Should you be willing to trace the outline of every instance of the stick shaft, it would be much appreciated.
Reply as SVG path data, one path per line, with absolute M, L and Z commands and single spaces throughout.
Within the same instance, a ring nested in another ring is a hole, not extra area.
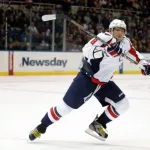
M 64 18 L 72 23 L 80 29 L 92 37 L 97 39 L 108 46 L 109 47 L 111 47 L 108 43 L 104 41 L 100 38 L 94 34 L 84 29 L 84 27 L 75 21 L 73 20 L 69 17 L 65 15 L 60 15 L 52 14 L 50 15 L 46 15 L 42 16 L 42 20 L 45 21 L 53 20 L 57 19 L 61 19 Z M 135 64 L 137 64 L 139 63 L 135 61 L 128 57 L 124 54 L 122 54 L 122 56 L 129 60 L 131 62 Z
M 78 23 L 67 16 L 65 16 L 66 19 L 75 25 L 80 29 L 82 30 L 89 35 L 94 38 L 96 38 L 103 43 L 110 47 L 110 45 L 106 42 L 102 40 L 102 39 L 98 37 L 94 34 L 84 29 L 85 28 Z M 139 64 L 137 62 L 128 57 L 123 54 L 121 55 L 124 57 L 125 57 L 130 61 L 135 64 Z

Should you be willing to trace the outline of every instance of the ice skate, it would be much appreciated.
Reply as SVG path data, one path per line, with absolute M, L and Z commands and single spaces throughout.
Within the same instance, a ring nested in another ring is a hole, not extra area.
M 105 127 L 98 122 L 97 121 L 98 116 L 97 116 L 94 121 L 90 124 L 88 129 L 84 131 L 86 132 L 86 133 L 100 140 L 105 141 L 107 139 L 108 135 L 108 133 Z
M 34 130 L 30 132 L 29 137 L 30 140 L 32 141 L 36 139 L 36 138 L 40 138 L 42 133 L 43 135 L 46 131 L 46 127 L 42 124 L 41 124 L 37 126 Z

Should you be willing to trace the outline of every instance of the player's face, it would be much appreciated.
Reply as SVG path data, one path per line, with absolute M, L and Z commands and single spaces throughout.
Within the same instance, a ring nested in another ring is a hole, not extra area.
M 125 35 L 125 30 L 122 28 L 114 28 L 113 33 L 113 37 L 116 38 L 116 39 L 118 42 L 122 40 L 124 35 Z

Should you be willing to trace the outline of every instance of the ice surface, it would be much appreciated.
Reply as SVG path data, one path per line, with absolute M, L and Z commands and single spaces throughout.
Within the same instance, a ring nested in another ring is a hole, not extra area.
M 49 127 L 45 135 L 44 135 L 39 139 L 34 142 L 28 142 L 28 133 L 39 124 L 41 119 L 50 108 L 50 107 L 55 105 L 61 101 L 74 76 L 56 76 L 34 77 L 0 77 L 0 97 L 1 95 L 0 104 L 0 149 L 3 150 L 69 150 L 78 150 L 82 149 L 91 150 L 146 150 L 150 149 L 150 81 L 150 77 L 146 77 L 141 75 L 115 75 L 114 80 L 124 92 L 129 100 L 130 104 L 130 109 L 123 115 L 108 125 L 109 138 L 105 142 L 97 140 L 85 133 L 85 130 L 97 114 L 103 113 L 103 109 L 97 100 L 93 97 L 79 109 L 74 111 L 63 118 L 58 122 Z

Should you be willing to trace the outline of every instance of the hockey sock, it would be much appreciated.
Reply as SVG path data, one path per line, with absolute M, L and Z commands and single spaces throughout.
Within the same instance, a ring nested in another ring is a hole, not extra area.
M 41 121 L 42 123 L 43 124 L 47 127 L 53 123 L 57 121 L 61 118 L 61 115 L 58 113 L 57 108 L 58 107 L 52 107 L 49 112 L 46 113 L 44 117 L 43 117 Z
M 100 116 L 97 121 L 101 124 L 106 128 L 106 124 L 117 118 L 119 115 L 119 114 L 115 109 L 113 106 L 109 105 L 106 109 Z
M 47 112 L 44 117 L 43 117 L 41 121 L 42 123 L 43 124 L 47 127 L 53 123 L 50 119 L 49 120 L 48 114 Z

